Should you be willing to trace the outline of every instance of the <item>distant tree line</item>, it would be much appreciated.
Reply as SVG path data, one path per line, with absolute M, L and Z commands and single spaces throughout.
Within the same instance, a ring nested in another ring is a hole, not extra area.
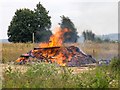
M 86 40 L 89 40 L 94 41 L 95 39 L 95 34 L 90 30 L 91 31 L 87 30 L 85 32 L 84 30 L 82 34 L 84 38 L 84 42 Z
M 110 39 L 107 38 L 103 40 L 99 37 L 96 36 L 95 33 L 92 32 L 92 30 L 85 30 L 82 32 L 83 38 L 84 36 L 84 41 L 92 41 L 101 43 L 102 42 L 111 42 Z

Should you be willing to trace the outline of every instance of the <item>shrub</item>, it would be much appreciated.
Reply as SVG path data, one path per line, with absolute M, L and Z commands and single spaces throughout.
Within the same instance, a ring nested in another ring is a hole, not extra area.
M 111 61 L 110 65 L 110 69 L 114 72 L 119 72 L 120 74 L 120 57 L 114 57 Z

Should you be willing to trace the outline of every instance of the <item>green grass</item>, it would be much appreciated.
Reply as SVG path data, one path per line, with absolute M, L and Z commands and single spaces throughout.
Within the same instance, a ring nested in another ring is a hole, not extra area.
M 50 64 L 42 63 L 41 64 L 37 64 L 30 66 L 30 68 L 24 73 L 19 72 L 21 71 L 14 71 L 9 67 L 3 74 L 4 78 L 3 83 L 3 88 L 118 88 L 118 73 L 115 73 L 111 71 L 109 66 L 97 67 L 93 70 L 91 70 L 87 72 L 75 74 L 71 73 L 73 72 L 72 69 L 71 69 L 67 67 L 60 67 L 54 64 Z

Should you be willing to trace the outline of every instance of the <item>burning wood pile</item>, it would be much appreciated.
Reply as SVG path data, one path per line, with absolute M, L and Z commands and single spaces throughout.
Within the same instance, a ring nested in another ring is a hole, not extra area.
M 78 47 L 72 46 L 67 47 L 63 46 L 64 37 L 63 39 L 63 37 L 64 33 L 69 32 L 70 32 L 70 30 L 66 28 L 64 29 L 59 28 L 56 30 L 58 30 L 55 34 L 51 36 L 49 42 L 47 43 L 43 43 L 39 44 L 39 48 L 34 48 L 34 50 L 32 50 L 26 54 L 22 56 L 21 55 L 22 59 L 20 58 L 19 58 L 15 61 L 20 62 L 21 62 L 29 60 L 28 56 L 29 57 L 38 58 L 36 59 L 42 62 L 55 63 L 56 63 L 61 66 L 80 66 L 84 64 L 95 63 L 96 63 L 95 59 L 91 57 L 93 56 L 89 55 L 88 55 L 82 52 Z

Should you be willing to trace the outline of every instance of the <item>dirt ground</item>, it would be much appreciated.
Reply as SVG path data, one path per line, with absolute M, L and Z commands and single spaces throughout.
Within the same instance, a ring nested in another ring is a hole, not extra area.
M 0 67 L 1 65 L 2 69 L 0 73 L 0 77 L 3 71 L 4 73 L 4 71 L 10 69 L 8 70 L 12 69 L 13 71 L 17 70 L 23 73 L 27 71 L 27 69 L 31 66 L 23 65 L 17 65 L 11 64 L 13 65 L 9 64 L 1 64 Z M 91 65 L 92 67 L 91 69 L 89 65 L 88 66 L 76 67 L 70 67 L 68 68 L 72 69 L 74 74 L 79 73 L 85 72 L 91 70 L 95 68 L 95 64 Z
M 13 71 L 17 70 L 24 73 L 25 72 L 26 72 L 29 67 L 30 66 L 20 65 L 13 65 L 5 64 L 1 64 L 2 70 L 3 73 L 5 70 L 6 69 L 7 70 L 11 68 Z

